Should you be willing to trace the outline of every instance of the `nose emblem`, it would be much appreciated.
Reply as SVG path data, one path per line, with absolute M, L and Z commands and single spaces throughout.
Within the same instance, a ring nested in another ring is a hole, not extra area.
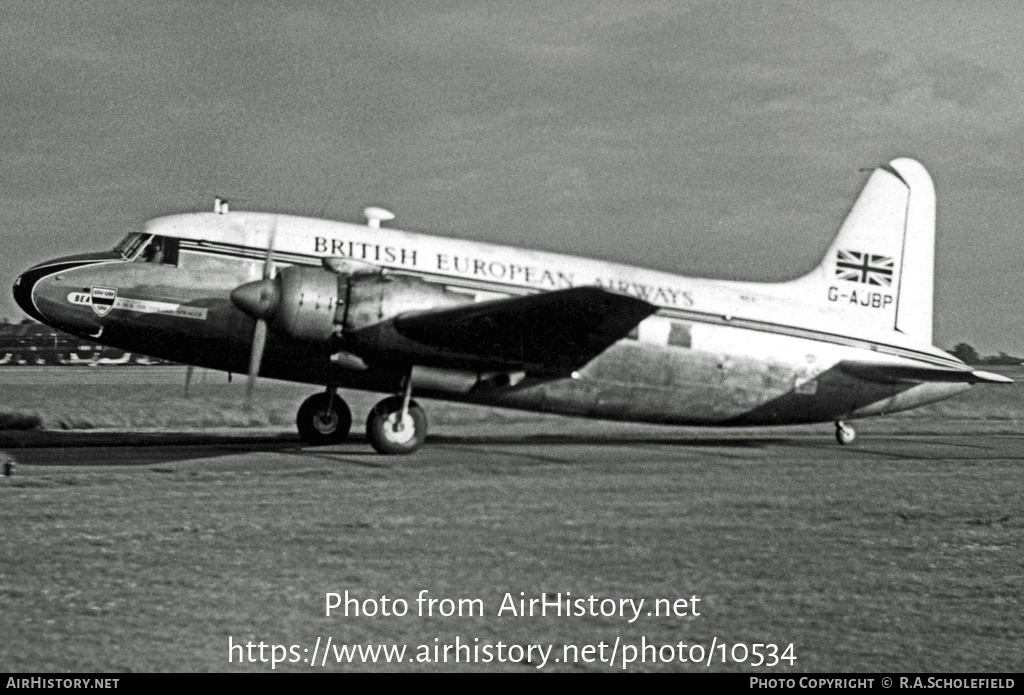
M 98 287 L 91 287 L 91 304 L 94 312 L 101 317 L 109 313 L 114 306 L 117 294 L 117 289 Z

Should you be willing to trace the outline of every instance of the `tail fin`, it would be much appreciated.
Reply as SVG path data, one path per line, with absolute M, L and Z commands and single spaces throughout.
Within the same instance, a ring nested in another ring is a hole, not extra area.
M 842 322 L 845 332 L 874 334 L 895 331 L 915 343 L 932 345 L 935 230 L 935 193 L 931 178 L 923 166 L 913 159 L 899 158 L 876 169 L 868 180 L 820 265 L 809 274 L 788 284 L 804 296 L 819 304 Z

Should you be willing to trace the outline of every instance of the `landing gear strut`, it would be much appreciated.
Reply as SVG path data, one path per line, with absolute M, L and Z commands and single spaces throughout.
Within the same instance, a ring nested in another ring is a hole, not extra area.
M 378 453 L 393 455 L 404 455 L 413 453 L 421 447 L 426 437 L 427 423 L 425 413 L 415 401 L 411 400 L 412 382 L 411 377 L 407 377 L 403 389 L 403 394 L 385 399 L 376 404 L 368 416 L 366 426 L 367 437 L 370 443 Z
M 856 431 L 851 427 L 840 421 L 835 422 L 836 429 L 835 434 L 837 442 L 841 445 L 847 445 L 852 443 L 856 437 Z
M 296 422 L 300 437 L 304 443 L 311 445 L 324 445 L 344 442 L 348 437 L 352 422 L 351 412 L 344 400 L 337 396 L 335 386 L 328 386 L 325 392 L 316 394 L 307 399 L 298 410 Z

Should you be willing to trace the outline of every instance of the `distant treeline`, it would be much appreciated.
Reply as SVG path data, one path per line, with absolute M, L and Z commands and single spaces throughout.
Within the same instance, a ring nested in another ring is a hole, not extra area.
M 137 365 L 167 364 L 165 361 L 141 355 L 135 355 L 69 334 L 30 320 L 17 324 L 0 323 L 0 366 L 49 365 L 74 365 L 99 366 L 132 364 Z
M 959 343 L 949 352 L 953 355 L 967 364 L 976 365 L 1012 365 L 1016 366 L 1024 363 L 1024 358 L 1001 352 L 997 355 L 982 356 L 970 345 L 966 343 Z

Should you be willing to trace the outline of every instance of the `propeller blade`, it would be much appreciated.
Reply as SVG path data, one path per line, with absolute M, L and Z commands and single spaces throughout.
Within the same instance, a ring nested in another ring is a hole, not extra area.
M 269 231 L 269 235 L 267 253 L 263 269 L 263 279 L 266 280 L 272 278 L 274 269 L 273 262 L 273 257 L 277 226 L 277 218 L 275 217 L 272 223 Z
M 245 405 L 246 409 L 251 409 L 254 391 L 264 352 L 267 334 L 267 322 L 263 319 L 257 319 L 254 330 L 246 390 Z
M 274 217 L 269 232 L 267 251 L 262 274 L 263 280 L 258 283 L 249 283 L 249 285 L 258 285 L 259 297 L 257 301 L 263 311 L 253 312 L 256 319 L 252 341 L 245 400 L 245 409 L 251 410 L 254 392 L 264 353 L 268 332 L 267 314 L 271 314 L 277 303 L 276 283 L 272 280 L 274 273 L 273 257 L 278 218 Z M 232 292 L 232 299 L 244 309 L 248 297 L 243 297 L 241 302 Z M 235 288 L 237 292 L 243 288 Z
M 190 386 L 193 376 L 194 369 L 194 365 L 188 364 L 186 370 L 184 391 L 187 398 L 190 394 Z

